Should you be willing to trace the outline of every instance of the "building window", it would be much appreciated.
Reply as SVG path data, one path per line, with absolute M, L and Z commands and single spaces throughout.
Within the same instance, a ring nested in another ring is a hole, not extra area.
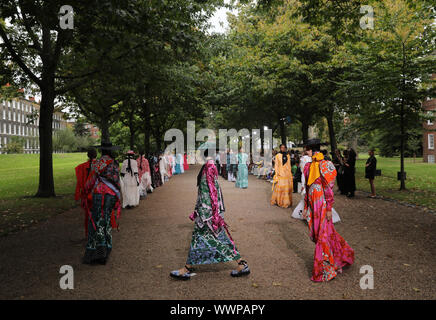
M 429 134 L 428 137 L 428 149 L 430 150 L 434 150 L 434 134 Z
M 433 121 L 433 116 L 434 116 L 433 112 L 429 111 L 428 110 L 427 115 L 430 117 L 432 117 L 432 119 L 428 119 L 427 121 L 427 125 L 430 126 L 432 126 L 434 124 Z
M 428 163 L 435 163 L 435 156 L 433 155 L 428 155 Z

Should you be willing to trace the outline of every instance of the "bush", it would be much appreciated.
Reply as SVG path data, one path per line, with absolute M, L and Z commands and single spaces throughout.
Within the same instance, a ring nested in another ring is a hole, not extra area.
M 95 144 L 94 139 L 88 136 L 76 136 L 71 128 L 67 128 L 63 130 L 56 131 L 53 136 L 53 152 L 71 152 L 84 151 L 89 147 Z
M 23 153 L 24 149 L 23 144 L 24 146 L 24 139 L 20 137 L 14 136 L 12 137 L 11 137 L 8 144 L 6 145 L 5 150 L 8 154 L 18 154 Z

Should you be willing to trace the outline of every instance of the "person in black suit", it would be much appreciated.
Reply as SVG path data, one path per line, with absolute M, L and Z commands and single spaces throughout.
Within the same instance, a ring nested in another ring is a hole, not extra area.
M 376 172 L 377 161 L 374 154 L 374 150 L 370 150 L 368 153 L 370 157 L 368 159 L 365 166 L 365 176 L 369 181 L 371 189 L 371 193 L 370 198 L 375 198 L 376 197 L 376 193 L 374 184 L 374 180 Z

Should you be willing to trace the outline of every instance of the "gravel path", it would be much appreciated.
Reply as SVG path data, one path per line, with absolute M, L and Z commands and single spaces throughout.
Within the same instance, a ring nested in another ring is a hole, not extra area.
M 200 166 L 194 166 L 182 176 L 176 176 L 152 194 L 135 209 L 123 211 L 120 232 L 114 232 L 114 249 L 107 266 L 92 266 L 80 264 L 84 246 L 81 210 L 77 209 L 67 212 L 19 233 L 2 238 L 0 245 L 0 299 L 436 299 L 436 245 L 435 216 L 420 210 L 377 199 L 370 199 L 359 192 L 353 200 L 338 195 L 334 206 L 343 220 L 335 227 L 355 250 L 355 264 L 329 283 L 314 283 L 310 281 L 314 244 L 309 240 L 306 223 L 290 218 L 291 210 L 269 206 L 271 184 L 249 176 L 249 189 L 235 189 L 234 184 L 220 179 L 226 207 L 226 219 L 240 252 L 249 263 L 252 273 L 249 277 L 235 279 L 228 276 L 235 263 L 201 266 L 197 268 L 197 275 L 186 283 L 169 278 L 169 271 L 181 267 L 185 262 L 193 226 L 188 216 L 192 211 L 196 198 L 195 180 Z M 61 265 L 71 265 L 74 269 L 74 290 L 62 290 L 59 286 Z M 360 289 L 360 266 L 371 265 L 374 271 L 374 290 Z M 294 205 L 299 201 L 299 195 L 294 194 Z

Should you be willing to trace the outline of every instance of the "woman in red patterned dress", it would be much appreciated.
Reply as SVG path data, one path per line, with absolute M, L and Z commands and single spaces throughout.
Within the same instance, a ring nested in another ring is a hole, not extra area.
M 333 191 L 334 182 L 337 174 L 334 166 L 331 161 L 324 160 L 324 156 L 320 151 L 320 141 L 317 139 L 313 139 L 307 142 L 310 156 L 312 156 L 312 163 L 307 163 L 304 169 L 304 173 L 306 181 L 305 212 L 307 219 L 311 238 L 315 243 L 314 263 L 313 267 L 311 280 L 317 282 L 328 281 L 336 277 L 338 273 L 341 273 L 343 267 L 354 263 L 354 251 L 342 237 L 335 230 L 332 219 L 332 207 L 334 202 Z

